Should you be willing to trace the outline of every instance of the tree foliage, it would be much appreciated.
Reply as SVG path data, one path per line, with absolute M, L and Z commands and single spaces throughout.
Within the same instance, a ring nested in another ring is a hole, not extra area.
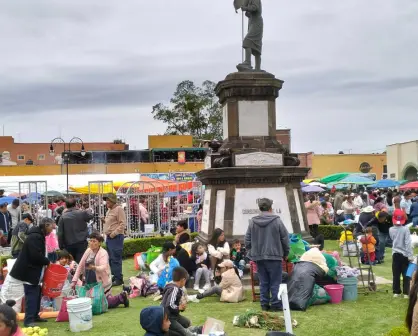
M 209 140 L 222 138 L 222 109 L 215 94 L 214 88 L 216 84 L 210 81 L 204 81 L 201 87 L 196 86 L 192 81 L 186 80 L 178 84 L 176 90 L 171 98 L 169 107 L 160 102 L 153 106 L 152 112 L 154 119 L 164 122 L 167 126 L 166 135 L 191 135 L 196 139 L 202 139 Z

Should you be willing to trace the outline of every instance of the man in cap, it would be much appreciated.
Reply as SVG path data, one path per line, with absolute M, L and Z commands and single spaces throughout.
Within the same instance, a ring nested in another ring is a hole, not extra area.
M 119 286 L 123 285 L 122 262 L 122 257 L 124 237 L 124 233 L 126 226 L 126 215 L 122 207 L 117 204 L 117 198 L 115 194 L 108 194 L 106 198 L 106 205 L 108 209 L 105 218 L 101 218 L 104 225 L 103 229 L 106 236 L 106 243 L 109 254 L 111 271 L 113 276 L 113 286 Z
M 278 293 L 282 278 L 282 260 L 286 260 L 289 253 L 289 236 L 287 230 L 279 216 L 272 214 L 273 201 L 267 198 L 258 199 L 258 206 L 261 214 L 250 219 L 249 224 L 245 238 L 245 244 L 249 252 L 249 256 L 252 261 L 256 262 L 257 266 L 260 285 L 260 299 L 262 311 L 276 311 L 280 310 L 280 302 L 278 299 Z

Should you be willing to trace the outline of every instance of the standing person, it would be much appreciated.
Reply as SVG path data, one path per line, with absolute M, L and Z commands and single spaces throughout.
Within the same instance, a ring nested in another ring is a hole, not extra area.
M 250 219 L 244 242 L 249 253 L 249 258 L 256 263 L 258 271 L 260 286 L 260 299 L 262 311 L 278 311 L 280 308 L 280 303 L 278 299 L 278 292 L 282 277 L 282 260 L 286 260 L 289 253 L 289 235 L 285 226 L 279 216 L 272 214 L 272 209 L 273 201 L 264 197 L 258 201 L 259 210 L 263 213 Z
M 336 211 L 341 210 L 341 208 L 344 198 L 344 194 L 340 191 L 336 193 L 334 199 L 334 210 Z
M 141 196 L 139 202 L 139 208 L 138 206 L 139 214 L 140 228 L 141 232 L 145 232 L 145 224 L 148 224 L 149 220 L 149 215 L 148 211 L 146 207 L 146 201 L 145 197 Z
M 27 237 L 29 231 L 29 227 L 33 224 L 33 218 L 30 214 L 26 213 L 22 215 L 22 221 L 18 224 L 16 226 L 13 230 L 12 232 L 11 247 L 11 253 L 13 258 L 17 258 L 21 251 L 24 243 Z
M 359 193 L 358 195 L 357 193 L 353 201 L 353 202 L 356 208 L 360 210 L 364 207 L 364 204 L 363 199 L 361 194 Z
M 15 227 L 16 227 L 20 220 L 20 200 L 18 199 L 14 199 L 11 204 L 7 206 L 7 209 L 11 216 L 11 229 L 9 232 L 8 239 L 8 243 L 10 244 L 12 236 L 12 232 Z
M 88 233 L 88 223 L 94 216 L 89 212 L 80 210 L 76 208 L 76 201 L 74 198 L 66 200 L 66 209 L 60 217 L 58 225 L 58 239 L 60 250 L 66 249 L 73 257 L 76 262 L 79 263 L 88 245 L 87 241 Z
M 105 218 L 101 218 L 104 225 L 104 232 L 106 236 L 106 243 L 110 258 L 110 265 L 113 277 L 113 286 L 119 286 L 123 285 L 122 262 L 122 257 L 124 237 L 124 233 L 126 226 L 126 215 L 122 207 L 117 204 L 117 199 L 115 194 L 109 194 L 106 198 L 106 205 L 108 209 Z
M 417 227 L 418 225 L 418 203 L 415 199 L 411 206 L 410 211 L 410 217 L 412 221 L 413 225 L 413 227 Z
M 315 195 L 311 195 L 310 194 L 309 199 L 306 203 L 305 201 L 305 206 L 307 213 L 308 224 L 310 229 L 310 233 L 314 239 L 318 234 L 318 227 L 320 223 L 320 218 L 321 214 L 320 205 L 319 201 L 315 201 Z
M 412 199 L 411 201 L 412 196 L 410 191 L 409 190 L 405 192 L 404 195 L 401 200 L 400 205 L 401 209 L 404 210 L 408 218 L 408 221 L 412 220 L 410 217 L 410 211 L 412 203 Z
M 355 194 L 350 194 L 347 198 L 342 204 L 342 210 L 344 210 L 344 214 L 346 219 L 350 219 L 354 220 L 354 213 L 356 209 L 356 207 L 353 202 L 353 195 Z
M 392 263 L 393 285 L 393 291 L 394 297 L 399 297 L 403 292 L 404 298 L 408 298 L 410 283 L 410 278 L 406 276 L 406 274 L 410 261 L 413 261 L 413 251 L 411 241 L 409 227 L 403 226 L 405 223 L 405 218 L 403 219 L 394 221 L 394 226 L 390 228 L 389 235 L 393 242 L 392 251 Z M 401 274 L 403 279 L 403 291 L 401 288 L 400 280 Z M 394 217 L 395 214 L 397 210 L 395 210 Z
M 11 215 L 8 210 L 7 205 L 7 203 L 4 203 L 0 205 L 0 230 L 2 230 L 5 236 L 8 237 L 9 237 L 9 232 L 11 231 L 12 223 L 12 219 Z M 11 235 L 10 238 L 11 240 Z
M 41 289 L 40 284 L 43 278 L 44 272 L 44 267 L 51 264 L 47 257 L 45 237 L 52 231 L 54 222 L 51 218 L 45 217 L 41 219 L 39 226 L 32 227 L 27 238 L 24 243 L 21 251 L 9 275 L 15 281 L 20 281 L 23 283 L 25 296 L 25 316 L 24 323 L 25 327 L 34 327 L 36 323 L 48 321 L 39 317 L 41 296 Z

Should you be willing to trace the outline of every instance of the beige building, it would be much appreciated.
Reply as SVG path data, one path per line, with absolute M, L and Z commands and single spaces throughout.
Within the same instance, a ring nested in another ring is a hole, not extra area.
M 408 180 L 413 181 L 418 179 L 418 140 L 413 141 L 394 144 L 387 146 L 387 158 L 388 174 L 390 179 L 399 180 Z

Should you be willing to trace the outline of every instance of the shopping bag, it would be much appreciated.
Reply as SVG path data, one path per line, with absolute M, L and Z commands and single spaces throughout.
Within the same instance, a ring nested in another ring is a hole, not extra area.
M 144 253 L 136 253 L 134 256 L 134 261 L 135 269 L 138 270 L 142 270 L 146 269 L 145 263 L 142 254 Z
M 291 234 L 290 237 L 290 249 L 288 257 L 288 261 L 293 263 L 294 262 L 299 261 L 300 257 L 305 253 L 305 246 L 302 239 L 301 234 Z
M 225 323 L 225 322 L 212 318 L 208 317 L 204 325 L 202 330 L 202 334 L 207 334 L 223 332 L 224 331 Z
M 147 252 L 147 264 L 150 265 L 162 252 L 162 247 L 158 247 L 152 246 L 151 247 Z
M 101 283 L 94 283 L 92 284 L 88 284 L 84 286 L 80 286 L 76 288 L 77 293 L 78 297 L 87 297 L 92 299 L 92 311 L 93 315 L 99 315 L 107 312 L 108 308 L 108 303 L 104 291 L 103 287 Z
M 407 270 L 406 276 L 412 278 L 413 274 L 416 270 L 417 269 L 417 265 L 414 263 L 410 263 Z
M 63 299 L 62 297 L 62 302 L 61 307 L 59 311 L 58 315 L 56 319 L 56 322 L 69 322 L 69 317 L 67 307 L 67 302 L 71 300 L 76 297 L 64 297 Z

